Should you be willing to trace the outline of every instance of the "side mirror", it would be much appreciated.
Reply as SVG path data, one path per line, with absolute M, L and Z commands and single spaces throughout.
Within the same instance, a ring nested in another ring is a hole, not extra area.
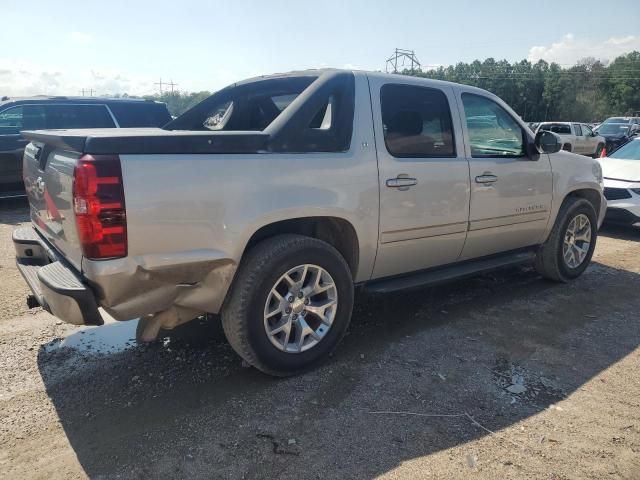
M 562 146 L 561 139 L 555 134 L 551 132 L 547 131 L 540 131 L 536 134 L 534 143 L 538 151 L 549 154 L 555 153 L 561 150 Z

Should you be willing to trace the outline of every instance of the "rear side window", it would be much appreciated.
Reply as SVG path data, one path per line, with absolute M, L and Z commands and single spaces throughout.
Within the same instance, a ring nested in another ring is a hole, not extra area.
M 442 91 L 431 88 L 407 85 L 400 85 L 388 84 L 381 87 L 381 110 L 385 144 L 390 154 L 396 157 L 455 157 L 455 152 L 451 114 L 447 98 Z
M 269 135 L 266 151 L 288 153 L 319 152 L 343 152 L 349 150 L 353 131 L 355 100 L 355 79 L 352 73 L 328 72 L 319 76 L 311 75 L 274 77 L 245 82 L 225 88 L 192 108 L 163 128 L 171 130 L 203 131 L 266 131 Z
M 581 126 L 577 124 L 573 124 L 574 129 L 576 137 L 577 136 L 581 136 L 583 135 Z
M 479 95 L 464 93 L 462 97 L 470 143 L 471 157 L 519 157 L 525 155 L 524 138 L 524 131 L 520 126 L 502 107 L 492 100 Z
M 23 130 L 35 130 L 47 128 L 44 110 L 42 106 L 38 105 L 23 105 L 10 108 L 0 113 L 0 135 L 16 135 Z
M 125 128 L 148 127 L 162 127 L 172 120 L 165 104 L 150 102 L 133 102 L 119 101 L 110 103 L 109 107 L 116 119 L 120 127 Z
M 115 127 L 113 119 L 104 105 L 86 105 L 61 104 L 57 105 L 45 105 L 47 128 L 52 129 L 96 128 L 106 128 Z

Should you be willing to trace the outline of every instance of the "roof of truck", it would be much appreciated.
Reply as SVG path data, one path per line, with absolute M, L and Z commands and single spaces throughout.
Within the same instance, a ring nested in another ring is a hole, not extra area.
M 469 85 L 430 78 L 406 75 L 395 73 L 388 73 L 377 71 L 371 71 L 352 69 L 326 68 L 317 69 L 299 70 L 294 71 L 277 73 L 253 77 L 239 81 L 225 87 L 230 88 L 241 85 L 258 81 L 278 78 L 302 76 L 320 76 L 325 74 L 345 72 L 366 74 L 369 77 L 390 80 L 396 80 L 400 79 L 407 82 L 416 83 L 424 82 L 432 85 L 449 86 L 463 86 L 465 90 L 481 92 L 499 98 L 493 93 L 481 88 Z

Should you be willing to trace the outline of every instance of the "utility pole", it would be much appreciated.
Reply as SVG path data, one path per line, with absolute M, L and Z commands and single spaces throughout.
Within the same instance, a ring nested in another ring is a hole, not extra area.
M 92 97 L 94 93 L 94 89 L 93 88 L 89 89 L 84 89 L 84 88 L 80 91 L 83 97 L 84 96 L 90 96 Z
M 386 60 L 386 73 L 399 73 L 398 67 L 400 62 L 400 68 L 410 65 L 410 74 L 421 70 L 421 65 L 413 50 L 403 49 L 396 48 L 393 55 Z M 402 69 L 406 71 L 406 68 Z
M 154 85 L 159 85 L 160 94 L 162 97 L 163 92 L 162 85 L 163 87 L 163 83 L 161 77 L 159 81 L 159 82 L 154 83 Z M 164 82 L 165 86 L 166 84 L 166 82 Z
M 176 87 L 179 85 L 175 83 L 174 83 L 172 79 L 169 83 L 166 83 L 167 86 L 168 84 L 171 88 L 171 93 L 173 96 L 174 92 L 174 87 Z

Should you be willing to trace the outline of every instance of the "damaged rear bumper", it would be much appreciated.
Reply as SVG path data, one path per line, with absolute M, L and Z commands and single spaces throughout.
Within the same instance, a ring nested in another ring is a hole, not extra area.
M 99 325 L 103 323 L 93 291 L 83 281 L 81 275 L 52 249 L 33 227 L 29 226 L 14 230 L 12 237 L 16 253 L 16 261 L 18 269 L 33 293 L 33 299 L 46 310 L 61 320 L 75 325 Z M 31 301 L 30 306 L 35 302 Z

